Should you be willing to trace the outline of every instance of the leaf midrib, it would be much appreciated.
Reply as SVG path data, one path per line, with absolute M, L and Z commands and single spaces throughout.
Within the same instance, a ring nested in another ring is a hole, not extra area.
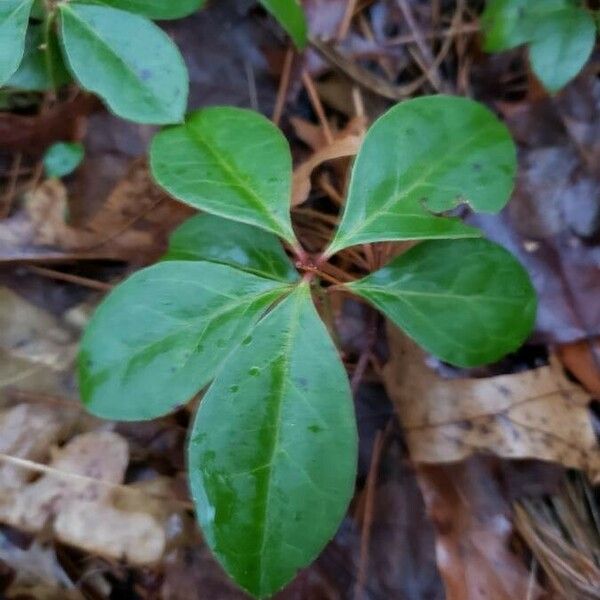
M 260 591 L 264 589 L 264 578 L 263 561 L 267 540 L 267 522 L 269 511 L 272 486 L 272 475 L 274 468 L 275 457 L 279 451 L 282 412 L 284 392 L 289 382 L 287 375 L 289 370 L 291 353 L 289 350 L 293 339 L 296 335 L 299 324 L 299 314 L 303 297 L 300 294 L 295 301 L 294 311 L 290 317 L 291 324 L 287 335 L 282 345 L 282 350 L 281 355 L 284 361 L 283 371 L 282 384 L 278 392 L 278 402 L 276 420 L 276 427 L 267 468 L 267 491 L 264 505 L 262 534 L 260 544 L 260 550 L 258 554 L 259 587 Z
M 355 286 L 348 286 L 360 291 L 372 292 L 386 296 L 390 296 L 394 298 L 406 296 L 421 297 L 427 297 L 439 299 L 451 299 L 469 301 L 483 300 L 508 304 L 520 304 L 516 301 L 502 296 L 493 296 L 481 294 L 474 294 L 470 295 L 460 294 L 454 294 L 446 292 L 437 293 L 431 292 L 424 292 L 413 290 L 403 290 L 393 291 L 384 287 L 369 285 L 357 285 Z
M 246 182 L 237 175 L 234 167 L 217 152 L 213 148 L 209 142 L 205 139 L 197 128 L 193 128 L 191 132 L 186 129 L 186 133 L 193 143 L 199 145 L 201 149 L 207 152 L 244 193 L 246 197 L 262 214 L 271 225 L 276 227 L 276 233 L 291 241 L 289 228 L 287 223 L 282 222 L 275 218 L 263 202 L 260 196 L 254 192 L 252 188 L 248 186 Z
M 391 206 L 398 202 L 402 202 L 418 187 L 426 182 L 428 178 L 438 170 L 448 159 L 449 151 L 439 160 L 432 164 L 430 168 L 406 188 L 401 193 L 398 189 L 396 193 L 390 195 L 390 198 L 374 212 L 357 225 L 338 238 L 338 237 L 332 242 L 331 247 L 341 249 L 340 244 L 356 236 L 356 233 L 367 228 L 379 217 L 381 213 L 388 212 Z M 488 131 L 494 124 L 489 124 L 472 136 L 453 148 L 452 153 L 461 151 L 480 137 L 487 135 Z M 444 218 L 443 216 L 427 210 L 424 206 L 425 215 L 434 218 Z M 466 199 L 466 203 L 470 203 L 470 199 Z M 396 179 L 399 183 L 400 176 Z

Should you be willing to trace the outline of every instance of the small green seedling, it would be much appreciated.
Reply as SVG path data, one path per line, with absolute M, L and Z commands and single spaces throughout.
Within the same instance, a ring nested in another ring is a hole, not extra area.
M 596 35 L 596 28 L 593 14 L 577 0 L 489 0 L 482 17 L 482 23 L 485 33 L 485 49 L 493 53 L 514 48 L 523 44 L 528 45 L 532 70 L 548 91 L 555 92 L 562 88 L 581 71 L 593 51 Z
M 519 347 L 532 329 L 536 308 L 535 294 L 526 271 L 506 250 L 482 238 L 480 231 L 442 213 L 466 202 L 477 212 L 498 213 L 511 195 L 516 167 L 516 150 L 506 127 L 482 105 L 464 98 L 439 96 L 406 101 L 392 108 L 371 127 L 355 162 L 345 209 L 335 236 L 323 254 L 311 259 L 295 237 L 290 216 L 292 161 L 287 140 L 271 122 L 256 113 L 236 108 L 208 108 L 191 114 L 183 125 L 167 128 L 155 137 L 150 154 L 153 176 L 173 196 L 202 211 L 175 231 L 165 260 L 140 271 L 116 287 L 99 306 L 84 335 L 80 351 L 79 378 L 82 399 L 90 413 L 119 421 L 151 419 L 171 412 L 208 386 L 196 415 L 188 443 L 189 481 L 205 539 L 228 574 L 254 597 L 271 596 L 314 559 L 338 528 L 353 493 L 357 460 L 357 433 L 351 390 L 338 352 L 314 305 L 311 292 L 321 284 L 315 270 L 337 252 L 354 245 L 397 240 L 423 240 L 379 270 L 344 287 L 370 302 L 429 351 L 454 365 L 471 366 L 494 361 Z M 279 238 L 294 250 L 296 265 L 286 255 Z
M 282 27 L 290 36 L 299 49 L 303 49 L 306 45 L 308 40 L 307 35 L 307 22 L 299 0 L 260 0 L 260 2 L 277 20 Z
M 142 123 L 165 124 L 182 122 L 187 106 L 189 82 L 187 70 L 181 54 L 169 36 L 151 21 L 181 18 L 199 9 L 206 0 L 0 0 L 0 84 L 19 91 L 41 91 L 58 88 L 71 81 L 71 74 L 81 87 L 98 95 L 116 116 Z M 306 21 L 297 0 L 262 0 L 262 4 L 277 18 L 300 48 L 306 44 Z
M 44 169 L 47 177 L 52 178 L 60 178 L 68 175 L 74 172 L 81 163 L 84 157 L 84 148 L 82 144 L 77 142 L 59 142 L 52 145 L 46 152 L 43 159 Z

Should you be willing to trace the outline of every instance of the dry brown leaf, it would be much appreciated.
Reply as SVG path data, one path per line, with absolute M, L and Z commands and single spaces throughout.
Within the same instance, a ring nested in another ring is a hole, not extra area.
M 44 545 L 36 540 L 26 549 L 21 548 L 0 534 L 0 560 L 13 571 L 14 577 L 5 590 L 0 583 L 0 593 L 3 600 L 21 600 L 31 598 L 37 600 L 85 600 L 85 597 L 70 579 L 61 566 L 53 547 Z
M 161 558 L 165 549 L 165 533 L 160 524 L 150 515 L 142 511 L 126 512 L 117 509 L 104 502 L 91 502 L 86 499 L 69 501 L 68 508 L 59 512 L 54 523 L 54 532 L 61 541 L 92 553 L 124 560 L 134 564 L 147 564 L 155 562 Z
M 116 490 L 123 494 L 122 482 L 129 459 L 128 447 L 124 438 L 112 432 L 100 431 L 78 435 L 56 453 L 49 466 L 52 470 L 33 482 L 16 489 L 2 489 L 0 496 L 0 521 L 30 532 L 38 532 L 48 525 L 52 526 L 55 535 L 62 542 L 82 548 L 92 553 L 137 564 L 149 564 L 162 558 L 166 543 L 165 525 L 148 512 L 141 501 L 129 511 L 115 504 Z M 103 480 L 97 484 L 93 479 Z M 141 493 L 137 499 L 144 499 Z
M 99 106 L 98 100 L 92 96 L 85 94 L 79 94 L 72 99 L 59 103 L 37 115 L 23 115 L 13 112 L 3 111 L 0 115 L 0 148 L 13 152 L 22 152 L 38 156 L 47 147 L 56 141 L 76 139 L 80 133 L 82 120 Z
M 83 229 L 78 229 L 67 224 L 65 220 L 67 213 L 67 190 L 60 180 L 53 179 L 47 180 L 25 197 L 25 208 L 31 220 L 34 231 L 33 244 L 53 247 L 68 251 L 85 252 L 104 245 L 104 241 L 113 231 L 116 224 L 113 217 L 112 223 L 113 228 L 102 231 L 88 226 Z M 152 241 L 148 233 L 131 230 L 120 231 L 110 251 L 111 255 L 118 250 L 122 252 L 124 248 L 139 248 L 149 245 Z M 111 208 L 101 210 L 102 215 Z
M 600 342 L 597 338 L 596 340 L 583 341 L 557 346 L 557 355 L 563 364 L 584 386 L 589 391 L 597 396 L 600 396 L 600 369 L 598 365 L 598 358 L 600 355 Z
M 366 129 L 366 119 L 362 117 L 353 117 L 342 130 L 334 132 L 334 141 L 330 144 L 326 138 L 321 127 L 299 118 L 292 118 L 291 121 L 297 136 L 312 149 L 312 155 L 294 170 L 291 206 L 297 206 L 305 202 L 309 195 L 311 187 L 311 176 L 313 171 L 322 164 L 327 161 L 354 156 L 356 155 L 363 141 Z
M 14 390 L 25 390 L 31 392 L 42 392 L 46 394 L 69 395 L 68 375 L 76 354 L 76 335 L 58 319 L 23 298 L 7 288 L 0 286 L 0 400 L 4 404 Z
M 436 529 L 436 554 L 438 566 L 444 582 L 447 600 L 505 600 L 526 599 L 533 600 L 540 597 L 540 592 L 521 560 L 507 548 L 513 529 L 509 517 L 510 511 L 492 474 L 493 468 L 489 462 L 481 459 L 472 459 L 464 463 L 454 465 L 422 466 L 418 468 L 418 479 L 428 511 Z
M 20 458 L 25 458 L 38 462 L 46 459 L 50 447 L 58 441 L 68 429 L 72 422 L 73 415 L 71 411 L 58 410 L 54 407 L 49 407 L 37 405 L 30 405 L 22 403 L 7 410 L 0 412 L 0 453 Z M 7 463 L 0 463 L 0 490 L 17 489 L 21 487 L 28 481 L 30 474 L 22 469 Z
M 86 259 L 141 260 L 146 262 L 157 259 L 165 249 L 167 237 L 171 230 L 194 211 L 174 201 L 154 184 L 145 161 L 139 160 L 133 163 L 123 180 L 117 185 L 97 213 L 83 225 L 77 226 L 67 223 L 68 205 L 68 193 L 63 183 L 56 179 L 46 181 L 24 196 L 23 209 L 11 217 L 0 222 L 0 261 L 24 261 L 65 259 L 69 258 Z
M 314 170 L 324 162 L 337 159 L 356 155 L 359 149 L 363 139 L 362 135 L 351 134 L 344 137 L 334 140 L 333 143 L 318 150 L 307 160 L 298 166 L 294 171 L 293 177 L 292 200 L 292 206 L 298 206 L 307 200 L 311 189 L 311 175 Z
M 506 458 L 536 458 L 583 470 L 595 481 L 600 476 L 600 455 L 588 409 L 590 397 L 581 387 L 569 381 L 556 363 L 525 372 L 482 379 L 444 380 L 426 366 L 423 352 L 401 332 L 389 326 L 391 357 L 385 369 L 385 379 L 388 392 L 394 401 L 405 432 L 412 459 L 421 463 L 446 463 L 461 460 L 476 452 L 490 452 Z

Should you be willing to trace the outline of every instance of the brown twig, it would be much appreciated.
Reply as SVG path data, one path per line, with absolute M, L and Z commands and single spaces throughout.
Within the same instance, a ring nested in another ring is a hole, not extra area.
M 370 466 L 365 489 L 365 497 L 364 513 L 361 531 L 361 538 L 358 571 L 353 594 L 354 600 L 362 600 L 368 573 L 368 562 L 371 532 L 373 519 L 375 494 L 379 468 L 383 446 L 384 434 L 380 429 L 376 435 L 373 446 Z
M 66 273 L 52 269 L 47 268 L 34 265 L 30 265 L 29 270 L 34 273 L 44 277 L 75 284 L 80 286 L 101 291 L 110 291 L 113 287 L 112 285 L 99 281 L 88 278 Z
M 315 85 L 310 75 L 307 70 L 303 70 L 302 77 L 303 84 L 308 94 L 312 106 L 318 118 L 323 131 L 324 136 L 328 144 L 333 144 L 334 138 L 327 119 Z
M 289 86 L 291 71 L 295 52 L 291 45 L 287 50 L 285 55 L 283 67 L 278 88 L 274 111 L 273 112 L 272 121 L 277 125 L 279 125 L 283 111 Z
M 357 0 L 348 0 L 343 18 L 340 25 L 337 36 L 338 41 L 343 41 L 346 37 L 350 28 L 351 23 L 356 9 Z
M 9 179 L 6 191 L 2 199 L 2 204 L 0 208 L 0 219 L 4 219 L 9 215 L 15 195 L 16 187 L 20 172 L 22 157 L 22 153 L 19 152 L 14 155 L 9 174 Z
M 176 505 L 187 510 L 193 510 L 193 505 L 191 502 L 167 497 L 162 495 L 146 492 L 140 489 L 121 484 L 116 484 L 107 480 L 99 479 L 76 473 L 65 471 L 26 459 L 10 455 L 4 453 L 0 453 L 0 461 L 8 464 L 41 474 L 63 479 L 102 486 L 110 489 L 128 494 L 134 494 L 139 497 L 148 498 L 152 498 Z

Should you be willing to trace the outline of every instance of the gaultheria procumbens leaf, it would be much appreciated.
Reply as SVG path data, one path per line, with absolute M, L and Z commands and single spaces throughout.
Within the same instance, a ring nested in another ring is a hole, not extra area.
M 511 193 L 516 169 L 516 149 L 507 128 L 483 105 L 465 98 L 438 95 L 413 99 L 398 104 L 377 120 L 368 132 L 354 164 L 347 201 L 341 222 L 327 254 L 332 254 L 351 245 L 381 241 L 416 239 L 479 237 L 478 231 L 461 223 L 459 219 L 434 215 L 466 202 L 477 212 L 497 212 L 505 205 Z
M 176 46 L 164 31 L 144 17 L 104 6 L 61 2 L 58 6 L 61 19 L 61 38 L 70 69 L 83 87 L 99 95 L 116 115 L 141 123 L 164 124 L 182 121 L 187 104 L 188 86 L 188 74 L 182 58 Z
M 50 30 L 46 37 L 43 25 L 30 25 L 27 33 L 25 51 L 22 62 L 17 70 L 6 83 L 6 86 L 19 90 L 34 91 L 45 91 L 53 88 L 57 88 L 70 82 L 71 78 L 65 66 L 59 44 L 54 31 Z
M 529 48 L 529 53 L 532 69 L 547 90 L 555 92 L 565 85 L 580 72 L 592 53 L 595 44 L 596 34 L 596 29 L 594 21 L 589 11 L 572 5 L 564 10 L 551 13 L 538 23 Z
M 500 246 L 483 239 L 468 239 L 449 241 L 430 241 L 421 243 L 395 259 L 385 267 L 365 278 L 347 285 L 353 292 L 369 300 L 393 322 L 431 353 L 452 364 L 467 367 L 495 361 L 521 345 L 533 327 L 536 311 L 536 296 L 527 272 L 513 256 Z
M 530 0 L 488 0 L 481 18 L 482 27 L 485 33 L 485 50 L 489 52 L 497 52 L 510 49 L 525 43 L 531 39 L 532 31 L 536 23 L 529 18 L 532 10 L 543 10 L 543 5 L 549 5 L 551 10 L 555 10 L 557 5 L 563 5 L 565 0 L 545 0 L 541 3 Z
M 0 85 L 4 84 L 16 71 L 23 57 L 25 46 L 26 33 L 29 18 L 34 0 L 2 0 L 0 3 Z
M 151 19 L 160 20 L 176 19 L 184 17 L 200 9 L 204 4 L 206 0 L 93 0 L 89 3 L 96 3 L 109 6 L 144 16 Z
M 216 215 L 257 226 L 280 236 L 292 244 L 296 244 L 289 213 L 291 191 L 292 161 L 288 143 L 278 128 L 266 118 L 256 112 L 238 108 L 214 107 L 200 110 L 188 116 L 185 124 L 168 128 L 156 135 L 151 146 L 151 170 L 157 182 L 176 198 L 190 205 Z
M 168 251 L 162 260 L 180 260 L 209 261 L 229 265 L 268 278 L 289 282 L 297 281 L 300 276 L 285 252 L 278 238 L 274 235 L 252 226 L 228 220 L 218 216 L 205 213 L 190 218 L 174 231 L 170 238 Z
M 227 355 L 247 334 L 250 327 L 273 301 L 289 289 L 284 284 L 221 265 L 204 262 L 176 262 L 161 263 L 140 271 L 115 288 L 98 307 L 83 337 L 79 360 L 79 382 L 82 399 L 89 411 L 100 417 L 121 420 L 140 420 L 158 417 L 185 403 L 210 381 L 219 365 Z
M 326 329 L 315 310 L 307 284 L 303 284 L 262 319 L 242 345 L 229 356 L 201 403 L 191 434 L 188 453 L 189 475 L 192 493 L 205 539 L 223 566 L 236 582 L 257 597 L 269 596 L 288 582 L 298 570 L 311 562 L 335 533 L 351 498 L 354 485 L 357 456 L 357 437 L 352 398 L 345 371 Z
M 299 0 L 260 0 L 262 5 L 277 19 L 280 24 L 290 36 L 298 48 L 302 49 L 306 46 L 307 40 L 307 21 Z
M 594 20 L 590 11 L 578 6 L 571 0 L 547 0 L 536 2 L 529 0 L 490 0 L 482 16 L 482 23 L 486 35 L 485 46 L 486 51 L 500 51 L 509 49 L 525 43 L 529 43 L 529 54 L 533 71 L 548 90 L 556 91 L 562 87 L 580 71 L 590 56 L 594 46 L 596 34 Z
M 45 172 L 48 177 L 60 178 L 70 174 L 80 165 L 85 155 L 85 150 L 83 145 L 78 142 L 56 142 L 44 153 L 43 162 Z

